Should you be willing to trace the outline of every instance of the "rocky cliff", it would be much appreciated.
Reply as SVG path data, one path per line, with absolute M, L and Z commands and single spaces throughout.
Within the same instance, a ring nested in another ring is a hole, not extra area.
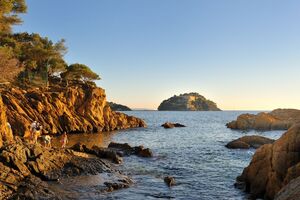
M 159 105 L 158 110 L 161 111 L 220 111 L 220 110 L 215 103 L 209 100 L 208 100 L 203 96 L 197 93 L 186 93 L 178 96 L 174 96 L 166 100 L 165 100 Z
M 241 176 L 236 179 L 239 184 L 244 183 L 248 192 L 255 198 L 259 197 L 263 197 L 266 199 L 273 199 L 276 194 L 286 185 L 292 180 L 300 176 L 300 125 L 296 125 L 291 128 L 279 139 L 272 144 L 264 145 L 258 149 L 253 157 L 251 162 L 249 166 L 245 168 Z M 285 194 L 288 195 L 287 189 L 291 190 L 291 186 L 285 190 Z M 285 198 L 288 199 L 294 199 L 292 198 Z M 294 194 L 292 191 L 290 194 Z
M 243 114 L 239 116 L 238 116 L 237 120 L 231 122 L 227 124 L 227 127 L 233 129 L 246 130 L 250 129 L 263 130 L 286 130 L 295 124 L 300 123 L 300 110 L 292 109 L 276 109 L 269 113 L 262 112 L 256 115 L 250 114 Z
M 108 102 L 108 103 L 110 107 L 113 111 L 132 111 L 130 108 L 124 105 L 119 104 L 111 102 Z
M 13 88 L 2 90 L 0 100 L 1 116 L 0 129 L 1 137 L 5 136 L 10 137 L 7 130 L 6 122 L 8 121 L 11 125 L 14 135 L 27 136 L 29 133 L 29 125 L 35 120 L 41 123 L 45 132 L 51 134 L 58 134 L 65 131 L 69 133 L 97 132 L 106 131 L 110 131 L 129 128 L 140 127 L 145 127 L 146 125 L 144 121 L 140 119 L 120 113 L 112 111 L 110 107 L 107 105 L 105 92 L 103 89 L 93 86 L 82 84 L 83 85 L 79 84 L 67 87 L 53 87 L 46 90 L 36 89 L 26 90 L 28 91 Z

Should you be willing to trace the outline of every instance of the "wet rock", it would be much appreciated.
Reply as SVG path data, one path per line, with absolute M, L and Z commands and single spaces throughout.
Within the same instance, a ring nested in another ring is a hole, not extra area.
M 245 183 L 246 189 L 252 196 L 254 198 L 262 197 L 268 199 L 273 199 L 276 194 L 286 185 L 292 180 L 300 176 L 300 125 L 296 125 L 291 128 L 272 144 L 267 144 L 260 147 L 255 153 L 249 166 L 245 168 L 241 176 L 238 177 L 238 181 Z
M 167 122 L 161 125 L 161 126 L 167 129 L 169 128 L 180 127 L 187 127 L 185 125 L 178 123 L 173 123 Z
M 144 148 L 143 146 L 139 146 L 141 147 L 138 147 L 136 151 L 136 155 L 140 156 L 141 157 L 147 157 L 145 158 L 153 157 L 153 153 L 152 152 L 149 148 Z
M 292 109 L 276 109 L 269 113 L 265 113 L 263 112 L 256 115 L 250 114 L 243 114 L 239 116 L 238 116 L 237 120 L 231 122 L 226 125 L 228 128 L 242 130 L 247 130 L 251 129 L 260 130 L 286 130 L 296 124 L 300 122 L 300 110 Z
M 108 147 L 110 149 L 112 149 L 118 152 L 118 154 L 123 156 L 136 155 L 142 157 L 153 157 L 153 153 L 152 152 L 149 148 L 145 148 L 142 146 L 131 147 L 128 143 L 124 143 L 124 144 L 119 143 L 111 142 Z
M 245 136 L 238 139 L 228 143 L 226 146 L 227 148 L 232 149 L 245 149 L 254 148 L 258 148 L 263 145 L 266 144 L 272 144 L 275 140 L 260 136 Z
M 170 187 L 174 186 L 176 183 L 175 178 L 170 176 L 168 176 L 164 178 L 164 182 Z
M 61 200 L 61 198 L 50 189 L 47 183 L 38 178 L 34 176 L 28 176 L 20 183 L 17 190 L 9 199 L 14 200 L 20 200 L 24 199 L 29 200 L 46 199 L 57 200 Z
M 110 177 L 122 177 L 116 180 L 107 181 L 108 182 L 105 187 L 108 191 L 129 187 L 131 180 L 125 176 L 120 176 L 120 172 L 115 169 L 108 160 L 99 159 L 99 157 L 111 158 L 111 160 L 117 159 L 116 158 L 117 153 L 110 149 L 104 149 L 96 147 L 89 149 L 85 145 L 79 144 L 75 145 L 73 149 L 85 151 L 93 154 L 82 153 L 72 150 L 63 150 L 46 148 L 39 144 L 33 145 L 27 143 L 17 138 L 13 143 L 3 146 L 0 150 L 0 199 L 60 199 L 59 195 L 49 189 L 47 182 L 52 181 L 56 182 L 67 177 L 72 177 L 84 175 L 97 175 L 100 173 L 106 173 L 109 180 Z

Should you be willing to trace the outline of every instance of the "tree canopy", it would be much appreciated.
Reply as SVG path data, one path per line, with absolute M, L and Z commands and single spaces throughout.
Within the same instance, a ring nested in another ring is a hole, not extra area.
M 96 80 L 100 80 L 100 79 L 99 75 L 94 72 L 87 66 L 83 64 L 81 64 L 75 63 L 77 64 L 72 64 L 69 66 L 68 66 L 66 71 L 62 73 L 61 72 L 61 77 L 65 80 L 80 80 L 86 82 Z
M 56 73 L 63 72 L 67 66 L 63 58 L 63 57 L 67 50 L 64 44 L 64 40 L 54 43 L 46 37 L 42 37 L 38 34 L 34 33 L 33 34 L 23 33 L 16 34 L 8 34 L 0 38 L 0 46 L 4 46 L 12 48 L 17 58 L 23 63 L 26 70 L 34 70 L 39 71 L 43 70 L 47 71 L 48 75 L 50 76 Z
M 0 3 L 0 33 L 7 33 L 11 32 L 12 25 L 19 24 L 22 22 L 22 21 L 17 14 L 24 13 L 27 11 L 26 3 L 25 5 L 25 0 L 1 0 Z
M 76 63 L 68 66 L 64 59 L 64 56 L 67 51 L 65 44 L 65 40 L 63 39 L 55 43 L 46 37 L 43 37 L 36 33 L 12 33 L 11 30 L 13 25 L 20 24 L 22 21 L 18 15 L 26 12 L 27 8 L 24 0 L 0 0 L 0 73 L 3 73 L 1 81 L 4 82 L 12 82 L 13 78 L 18 77 L 18 82 L 24 84 L 27 86 L 32 85 L 36 86 L 49 85 L 49 80 L 52 81 L 60 77 L 66 80 L 78 80 L 86 82 L 100 79 L 101 78 L 86 65 Z
M 14 82 L 17 75 L 21 72 L 22 68 L 21 64 L 19 62 L 14 56 L 11 49 L 6 47 L 0 47 L 0 74 L 1 74 L 0 78 L 0 82 Z

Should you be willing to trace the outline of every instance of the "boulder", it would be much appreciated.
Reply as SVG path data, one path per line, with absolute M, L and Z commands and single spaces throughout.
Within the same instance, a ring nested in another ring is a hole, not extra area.
M 278 192 L 286 185 L 292 180 L 300 176 L 300 125 L 296 125 L 291 128 L 272 144 L 268 144 L 264 145 L 257 149 L 248 167 L 245 168 L 241 176 L 237 177 L 237 181 L 245 184 L 246 191 L 250 193 L 253 198 L 257 198 L 260 197 L 268 199 L 273 199 Z
M 245 136 L 233 141 L 228 143 L 226 146 L 227 148 L 232 149 L 245 149 L 254 148 L 258 148 L 263 145 L 266 144 L 272 144 L 275 140 L 260 136 L 256 136 L 255 135 L 251 136 Z

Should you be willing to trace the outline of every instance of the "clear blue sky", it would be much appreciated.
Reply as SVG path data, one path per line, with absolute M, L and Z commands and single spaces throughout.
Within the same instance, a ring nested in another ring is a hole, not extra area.
M 87 64 L 103 78 L 97 84 L 106 89 L 108 99 L 135 108 L 156 108 L 162 100 L 174 95 L 186 92 L 197 92 L 216 102 L 223 109 L 238 109 L 249 110 L 281 108 L 300 108 L 300 5 L 300 0 L 147 0 L 27 0 L 29 14 L 23 15 L 24 25 L 15 27 L 15 31 L 37 32 L 55 41 L 65 37 L 67 42 L 68 52 L 65 58 L 70 63 L 77 62 Z

